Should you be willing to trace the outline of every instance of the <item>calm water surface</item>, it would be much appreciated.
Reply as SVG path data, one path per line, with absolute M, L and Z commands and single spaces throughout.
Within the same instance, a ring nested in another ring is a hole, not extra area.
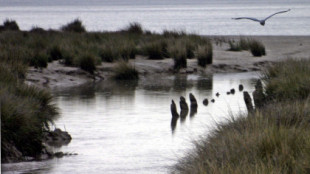
M 222 122 L 230 118 L 232 114 L 236 116 L 241 112 L 246 112 L 242 92 L 237 91 L 235 95 L 226 95 L 227 91 L 233 88 L 237 89 L 239 84 L 243 84 L 246 91 L 252 92 L 255 81 L 259 75 L 255 72 L 250 73 L 218 74 L 208 77 L 194 75 L 174 76 L 169 76 L 159 80 L 151 80 L 134 83 L 125 82 L 119 83 L 104 81 L 99 84 L 92 84 L 68 90 L 54 91 L 56 103 L 60 109 L 61 117 L 55 121 L 57 127 L 65 129 L 72 135 L 73 139 L 69 145 L 53 150 L 58 151 L 79 153 L 77 156 L 71 156 L 39 162 L 33 162 L 6 164 L 2 166 L 3 173 L 40 173 L 44 174 L 95 173 L 115 174 L 158 173 L 167 173 L 170 167 L 192 147 L 191 142 L 200 136 L 205 135 L 214 128 L 217 123 Z M 184 95 L 189 103 L 189 93 L 194 93 L 198 102 L 198 112 L 192 117 L 188 116 L 183 122 L 179 119 L 173 133 L 171 127 L 171 121 L 170 104 L 172 99 L 176 102 L 179 112 L 179 97 Z M 215 98 L 215 102 L 205 106 L 201 102 L 206 98 L 210 99 Z M 216 92 L 221 93 L 219 97 L 215 96 Z
M 65 0 L 0 0 L 0 23 L 7 19 L 13 19 L 17 21 L 21 29 L 28 30 L 35 26 L 42 27 L 46 29 L 52 28 L 57 29 L 77 18 L 81 19 L 86 27 L 88 31 L 115 31 L 123 28 L 131 22 L 140 22 L 146 30 L 161 32 L 166 29 L 171 30 L 182 30 L 193 33 L 204 35 L 310 35 L 310 0 L 206 0 L 195 0 L 191 1 L 179 0 L 117 0 Z M 251 17 L 264 18 L 277 11 L 289 9 L 292 9 L 289 13 L 281 14 L 269 19 L 264 27 L 255 22 L 245 20 L 235 21 L 230 18 L 244 16 Z

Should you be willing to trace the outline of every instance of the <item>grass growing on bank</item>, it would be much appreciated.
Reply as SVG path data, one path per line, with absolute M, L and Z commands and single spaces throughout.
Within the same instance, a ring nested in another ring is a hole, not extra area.
M 114 73 L 113 78 L 117 80 L 137 80 L 139 77 L 138 71 L 131 65 L 128 63 L 124 61 L 119 61 L 117 65 Z
M 19 54 L 13 55 L 7 55 L 3 53 L 0 53 L 0 89 L 1 137 L 1 161 L 6 162 L 18 160 L 22 160 L 24 156 L 28 156 L 35 157 L 40 154 L 43 148 L 42 140 L 43 131 L 50 129 L 48 125 L 58 114 L 57 109 L 53 104 L 51 94 L 46 91 L 25 85 L 23 82 L 27 68 L 23 61 L 25 60 L 19 57 Z
M 258 57 L 260 57 L 266 55 L 265 46 L 259 41 L 254 39 L 244 38 L 242 37 L 238 40 L 240 41 L 229 40 L 228 43 L 230 47 L 228 50 L 231 51 L 241 51 L 246 50 L 251 52 L 253 56 Z
M 20 58 L 23 59 L 26 64 L 40 68 L 44 68 L 48 66 L 48 62 L 58 60 L 68 66 L 75 66 L 92 73 L 97 70 L 94 68 L 102 62 L 112 62 L 133 59 L 138 55 L 142 55 L 151 59 L 156 59 L 173 58 L 176 60 L 181 60 L 181 64 L 174 67 L 179 68 L 186 67 L 185 63 L 187 58 L 193 58 L 197 50 L 198 46 L 205 46 L 210 45 L 210 40 L 207 38 L 176 31 L 165 31 L 161 34 L 145 31 L 141 25 L 137 23 L 132 23 L 127 27 L 119 31 L 113 32 L 87 32 L 81 21 L 77 19 L 61 27 L 59 31 L 53 30 L 46 30 L 36 27 L 29 31 L 19 31 L 14 29 L 13 25 L 18 27 L 15 21 L 9 21 L 2 25 L 6 29 L 0 31 L 0 52 L 9 55 L 19 54 Z M 182 49 L 182 55 L 174 51 Z M 85 63 L 86 57 L 91 63 Z M 185 57 L 183 53 L 185 48 Z M 179 45 L 183 45 L 181 49 Z M 174 47 L 174 49 L 168 49 Z
M 206 67 L 207 64 L 212 64 L 213 58 L 212 45 L 210 44 L 211 45 L 203 46 L 198 47 L 197 54 L 198 65 L 202 67 Z
M 310 91 L 310 60 L 296 60 L 290 59 L 284 62 L 280 62 L 268 68 L 264 73 L 263 77 L 266 82 L 266 93 L 271 100 L 281 101 L 286 100 L 296 100 L 305 99 L 309 97 Z
M 310 159 L 310 92 L 308 88 L 310 84 L 309 78 L 310 60 L 287 60 L 267 69 L 265 73 L 267 97 L 272 99 L 269 103 L 262 108 L 246 115 L 234 118 L 223 124 L 219 124 L 215 130 L 208 136 L 196 141 L 192 150 L 188 152 L 184 158 L 180 159 L 176 165 L 172 168 L 172 173 L 257 173 L 309 173 Z M 290 81 L 298 77 L 297 82 Z

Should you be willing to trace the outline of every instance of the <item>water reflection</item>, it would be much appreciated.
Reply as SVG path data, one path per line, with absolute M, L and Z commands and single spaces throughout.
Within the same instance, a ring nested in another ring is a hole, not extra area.
M 61 116 L 55 123 L 58 127 L 65 125 L 67 131 L 71 134 L 73 139 L 68 146 L 62 146 L 59 150 L 65 152 L 72 152 L 80 154 L 73 157 L 65 157 L 61 159 L 46 161 L 43 167 L 39 161 L 20 165 L 19 169 L 25 168 L 22 172 L 34 173 L 38 171 L 49 174 L 56 173 L 62 174 L 75 172 L 80 173 L 160 173 L 167 173 L 167 168 L 175 163 L 176 159 L 184 154 L 191 146 L 190 142 L 210 130 L 219 122 L 227 120 L 229 112 L 235 114 L 241 111 L 246 111 L 246 107 L 243 101 L 243 93 L 236 90 L 235 95 L 226 95 L 226 91 L 232 88 L 237 89 L 239 84 L 243 84 L 245 90 L 251 93 L 254 88 L 252 80 L 259 76 L 254 73 L 238 73 L 234 74 L 216 74 L 211 77 L 203 77 L 195 75 L 168 76 L 164 78 L 141 79 L 133 82 L 117 82 L 105 80 L 97 84 L 87 84 L 82 87 L 61 91 L 54 91 L 57 106 L 60 108 Z M 188 111 L 183 115 L 180 104 L 180 96 L 183 96 L 188 106 Z M 196 98 L 196 107 L 191 107 L 190 92 Z M 209 102 L 207 106 L 203 105 L 203 99 L 216 99 L 215 103 Z M 218 91 L 221 95 L 216 97 Z

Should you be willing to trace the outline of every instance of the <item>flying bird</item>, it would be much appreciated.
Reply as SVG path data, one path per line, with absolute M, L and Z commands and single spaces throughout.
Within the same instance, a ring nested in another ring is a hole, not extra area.
M 255 18 L 249 17 L 245 17 L 231 18 L 236 20 L 245 19 L 252 20 L 258 22 L 263 26 L 265 25 L 266 20 L 277 14 L 284 13 L 290 11 L 290 9 L 283 11 L 281 11 L 277 12 L 269 16 L 264 19 L 260 20 Z

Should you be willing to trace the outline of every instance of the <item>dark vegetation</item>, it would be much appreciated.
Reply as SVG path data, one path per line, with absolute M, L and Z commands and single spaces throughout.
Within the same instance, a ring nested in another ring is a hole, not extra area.
M 119 61 L 116 67 L 115 68 L 115 73 L 113 77 L 113 78 L 117 80 L 137 80 L 139 77 L 138 72 L 133 66 L 128 63 L 124 61 Z
M 289 60 L 277 64 L 268 68 L 265 72 L 263 78 L 266 84 L 265 90 L 268 100 L 268 104 L 252 113 L 237 118 L 233 118 L 228 122 L 221 124 L 208 136 L 194 142 L 194 149 L 188 152 L 186 156 L 177 163 L 172 170 L 172 173 L 257 173 L 309 173 L 310 169 L 310 106 L 310 89 L 309 91 L 310 81 L 309 77 L 310 71 L 310 60 Z
M 61 27 L 60 31 L 52 30 L 47 30 L 37 27 L 32 28 L 30 31 L 19 31 L 18 26 L 15 21 L 11 21 L 7 20 L 1 27 L 0 34 L 0 51 L 4 54 L 11 54 L 18 55 L 26 64 L 40 68 L 44 68 L 48 66 L 48 62 L 58 60 L 68 66 L 76 66 L 91 73 L 96 72 L 96 65 L 99 65 L 102 61 L 107 62 L 113 62 L 121 60 L 126 60 L 133 59 L 138 55 L 146 56 L 150 59 L 156 59 L 173 58 L 175 62 L 174 69 L 186 68 L 186 62 L 188 58 L 194 58 L 196 54 L 198 46 L 207 47 L 211 45 L 209 39 L 195 35 L 187 34 L 181 31 L 164 31 L 163 34 L 153 33 L 149 31 L 145 31 L 139 23 L 132 23 L 124 29 L 116 32 L 87 32 L 81 21 L 77 19 Z M 210 54 L 212 60 L 212 54 Z
M 1 161 L 4 162 L 22 160 L 24 156 L 28 156 L 35 157 L 40 155 L 43 148 L 42 141 L 43 131 L 49 130 L 49 125 L 58 113 L 56 108 L 52 102 L 52 96 L 47 91 L 23 84 L 27 67 L 24 60 L 18 51 L 16 54 L 9 54 L 6 52 L 0 52 L 0 101 L 1 129 Z
M 229 51 L 241 51 L 246 50 L 251 52 L 253 56 L 258 57 L 260 57 L 266 55 L 265 47 L 264 46 L 261 42 L 254 39 L 245 38 L 241 37 L 239 40 L 239 41 L 230 40 L 228 41 L 229 47 L 230 45 Z

